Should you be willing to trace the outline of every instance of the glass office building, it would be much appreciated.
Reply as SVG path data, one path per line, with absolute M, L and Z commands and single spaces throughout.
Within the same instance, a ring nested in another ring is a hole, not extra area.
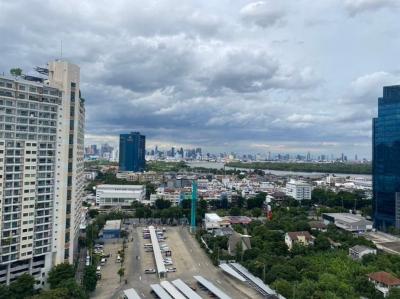
M 128 171 L 139 172 L 144 171 L 145 167 L 145 136 L 140 134 L 139 132 L 132 132 L 128 134 L 120 134 L 119 157 L 119 171 Z
M 391 227 L 395 227 L 400 228 L 400 85 L 395 86 L 387 86 L 383 88 L 383 97 L 378 98 L 378 117 L 373 119 L 373 208 L 374 226 L 379 229 L 386 230 Z

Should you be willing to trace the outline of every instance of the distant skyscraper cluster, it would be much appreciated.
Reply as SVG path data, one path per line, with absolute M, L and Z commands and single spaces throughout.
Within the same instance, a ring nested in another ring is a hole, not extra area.
M 79 232 L 82 219 L 81 203 L 84 186 L 83 176 L 85 104 L 80 91 L 80 70 L 78 66 L 64 61 L 54 61 L 49 63 L 47 68 L 36 68 L 45 78 L 30 76 L 12 77 L 0 76 L 0 233 L 1 237 L 0 252 L 0 283 L 10 283 L 23 273 L 31 273 L 37 281 L 43 284 L 52 265 L 66 261 L 72 263 L 77 248 Z
M 387 86 L 383 88 L 383 97 L 378 98 L 378 117 L 373 119 L 373 209 L 374 223 L 375 227 L 386 230 L 391 227 L 400 228 L 400 85 L 395 86 Z
M 103 159 L 111 161 L 118 161 L 118 149 L 116 149 L 112 146 L 107 143 L 103 144 L 101 144 L 98 148 L 97 144 L 93 144 L 86 147 L 85 148 L 85 158 L 89 160 L 92 159 Z

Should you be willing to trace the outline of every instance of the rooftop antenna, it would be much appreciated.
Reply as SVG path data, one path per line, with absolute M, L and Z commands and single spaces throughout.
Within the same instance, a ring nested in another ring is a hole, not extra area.
M 62 43 L 62 39 L 60 42 L 60 59 L 62 59 L 62 54 L 63 56 L 62 50 L 62 46 L 63 48 Z

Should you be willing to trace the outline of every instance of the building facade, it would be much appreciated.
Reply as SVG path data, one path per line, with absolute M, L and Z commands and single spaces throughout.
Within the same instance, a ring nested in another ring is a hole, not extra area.
M 310 200 L 311 198 L 311 193 L 312 189 L 311 185 L 305 182 L 293 180 L 290 180 L 286 185 L 286 189 L 285 191 L 286 195 L 290 196 L 297 200 Z
M 81 219 L 81 196 L 83 188 L 83 141 L 85 112 L 84 103 L 80 96 L 79 85 L 79 67 L 64 61 L 49 62 L 48 67 L 40 70 L 48 79 L 29 76 L 15 77 L 0 76 L 0 232 L 1 236 L 0 257 L 0 283 L 10 283 L 23 273 L 31 273 L 39 284 L 44 284 L 48 272 L 53 265 L 66 261 L 73 263 L 73 252 L 76 247 Z
M 378 98 L 378 117 L 373 119 L 373 210 L 374 226 L 379 229 L 387 230 L 390 226 L 400 228 L 400 131 L 400 85 L 395 86 L 387 86 L 383 88 L 383 97 Z
M 126 171 L 141 172 L 145 170 L 145 136 L 140 134 L 139 132 L 132 132 L 128 134 L 120 134 L 119 153 L 119 171 Z
M 134 201 L 143 202 L 145 199 L 146 193 L 146 189 L 145 185 L 110 185 L 104 184 L 102 185 L 98 185 L 96 189 L 96 205 L 102 207 L 108 207 L 127 208 L 131 206 Z

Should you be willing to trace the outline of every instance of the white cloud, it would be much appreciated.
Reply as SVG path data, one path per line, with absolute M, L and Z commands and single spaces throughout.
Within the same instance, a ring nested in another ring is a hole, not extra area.
M 367 102 L 376 101 L 378 96 L 382 96 L 382 90 L 383 86 L 400 84 L 400 74 L 396 74 L 383 71 L 379 71 L 361 76 L 352 81 L 350 85 L 353 102 Z
M 280 5 L 278 1 L 273 1 L 269 0 L 267 1 L 263 1 L 253 2 L 246 5 L 240 10 L 240 14 L 243 20 L 261 27 L 268 27 L 276 24 L 281 21 L 285 15 L 285 12 Z

